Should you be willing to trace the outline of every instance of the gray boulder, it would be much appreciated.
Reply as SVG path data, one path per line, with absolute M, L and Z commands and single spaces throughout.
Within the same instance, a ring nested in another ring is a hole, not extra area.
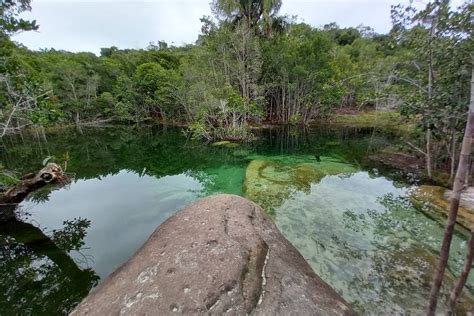
M 125 263 L 107 278 L 73 311 L 71 315 L 158 315 L 177 314 L 286 315 L 351 315 L 355 313 L 342 297 L 316 275 L 298 251 L 284 238 L 270 218 L 259 206 L 241 197 L 230 195 L 217 195 L 197 201 L 179 212 L 160 225 L 141 248 Z

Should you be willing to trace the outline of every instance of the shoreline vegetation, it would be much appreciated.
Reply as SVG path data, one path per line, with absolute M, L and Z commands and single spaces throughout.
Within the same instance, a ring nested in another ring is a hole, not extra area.
M 237 143 L 253 141 L 257 138 L 251 133 L 260 129 L 282 128 L 286 127 L 295 128 L 309 128 L 321 126 L 327 126 L 332 127 L 337 126 L 344 127 L 367 128 L 373 128 L 375 133 L 377 129 L 394 131 L 402 140 L 402 144 L 397 147 L 389 146 L 376 155 L 373 155 L 369 158 L 375 162 L 380 163 L 391 168 L 397 169 L 405 173 L 410 173 L 425 179 L 430 183 L 442 186 L 450 189 L 452 185 L 448 166 L 437 168 L 431 178 L 428 178 L 424 157 L 421 156 L 408 145 L 403 145 L 403 139 L 409 139 L 416 131 L 416 122 L 412 119 L 406 119 L 397 112 L 390 111 L 382 112 L 380 111 L 366 110 L 364 111 L 351 111 L 351 113 L 340 113 L 333 115 L 330 119 L 320 120 L 314 120 L 310 125 L 299 124 L 265 123 L 249 125 L 249 136 L 241 138 L 224 137 L 220 139 L 203 139 L 202 144 L 214 145 L 233 146 Z M 22 130 L 22 132 L 29 133 L 46 134 L 50 131 L 59 130 L 69 128 L 76 128 L 80 130 L 82 127 L 111 128 L 118 125 L 131 125 L 138 124 L 165 125 L 183 128 L 187 136 L 192 138 L 192 134 L 189 133 L 190 124 L 183 121 L 167 121 L 160 119 L 149 119 L 138 123 L 109 120 L 105 120 L 90 122 L 82 122 L 78 124 L 73 123 L 43 127 L 33 126 Z
M 263 129 L 282 128 L 309 129 L 322 126 L 337 127 L 372 128 L 374 133 L 381 131 L 392 131 L 401 139 L 397 146 L 389 145 L 378 153 L 371 156 L 370 160 L 388 167 L 399 170 L 407 174 L 410 173 L 432 184 L 442 186 L 450 189 L 452 185 L 448 166 L 441 167 L 436 169 L 430 180 L 427 175 L 425 158 L 404 142 L 408 139 L 416 132 L 416 123 L 412 120 L 408 120 L 396 112 L 379 112 L 367 110 L 355 112 L 335 114 L 330 120 L 316 120 L 309 125 L 297 124 L 272 124 L 266 123 L 249 125 L 249 129 L 250 133 Z M 46 136 L 49 132 L 54 131 L 71 128 L 75 128 L 80 131 L 82 127 L 87 128 L 113 128 L 119 125 L 127 125 L 132 126 L 137 123 L 130 122 L 126 123 L 118 121 L 108 120 L 107 121 L 91 122 L 83 122 L 77 126 L 75 123 L 43 127 L 31 126 L 21 131 L 21 133 L 33 133 Z M 231 138 L 224 138 L 217 140 L 204 140 L 194 139 L 204 145 L 231 147 L 237 147 L 240 142 L 253 142 L 258 137 L 254 136 L 241 139 Z M 147 120 L 136 125 L 164 125 L 182 128 L 187 137 L 192 137 L 189 133 L 189 123 L 183 122 L 157 120 Z
M 314 27 L 279 13 L 283 1 L 250 0 L 250 7 L 243 2 L 227 0 L 215 0 L 210 3 L 213 15 L 201 18 L 202 28 L 196 43 L 177 47 L 162 41 L 153 42 L 145 49 L 102 48 L 99 56 L 86 52 L 74 53 L 52 49 L 33 51 L 13 41 L 15 33 L 39 29 L 37 22 L 21 20 L 20 14 L 31 9 L 29 0 L 6 2 L 1 13 L 0 38 L 0 137 L 33 125 L 45 127 L 74 124 L 78 126 L 117 123 L 170 122 L 174 125 L 186 125 L 189 137 L 212 142 L 227 140 L 237 141 L 253 139 L 252 128 L 274 125 L 309 126 L 313 124 L 339 124 L 405 130 L 407 150 L 399 150 L 423 158 L 427 175 L 431 179 L 438 170 L 448 170 L 450 183 L 454 179 L 469 98 L 469 85 L 473 46 L 471 20 L 472 4 L 467 1 L 459 7 L 452 7 L 448 1 L 435 1 L 420 9 L 407 4 L 393 6 L 391 11 L 393 27 L 388 34 L 379 34 L 367 26 L 341 28 L 335 23 Z

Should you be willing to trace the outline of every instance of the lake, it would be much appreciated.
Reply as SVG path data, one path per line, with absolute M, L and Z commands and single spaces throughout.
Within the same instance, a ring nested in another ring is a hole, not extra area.
M 384 166 L 370 158 L 382 149 L 400 141 L 396 132 L 384 132 L 373 128 L 315 127 L 310 129 L 292 128 L 277 128 L 255 131 L 258 140 L 242 144 L 223 144 L 219 146 L 188 140 L 181 129 L 164 126 L 115 126 L 102 128 L 62 129 L 5 137 L 0 145 L 0 162 L 2 167 L 19 175 L 41 169 L 44 158 L 51 157 L 63 165 L 67 160 L 67 171 L 74 179 L 71 184 L 61 188 L 48 187 L 36 192 L 18 207 L 16 221 L 0 225 L 0 314 L 66 314 L 97 284 L 111 273 L 136 251 L 160 223 L 194 200 L 217 193 L 229 193 L 244 196 L 262 205 L 270 215 L 284 235 L 304 256 L 318 275 L 334 288 L 362 314 L 420 313 L 424 310 L 443 232 L 444 219 L 414 206 L 409 199 L 410 190 L 423 182 L 415 176 Z M 458 226 L 453 243 L 449 271 L 457 275 L 463 262 L 466 248 L 466 232 Z M 474 289 L 472 273 L 467 286 Z M 451 288 L 443 287 L 443 294 Z

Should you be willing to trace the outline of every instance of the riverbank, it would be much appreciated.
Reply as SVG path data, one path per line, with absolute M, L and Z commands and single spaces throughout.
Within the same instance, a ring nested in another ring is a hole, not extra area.
M 412 131 L 415 127 L 414 123 L 404 118 L 397 112 L 388 112 L 366 111 L 363 111 L 350 114 L 336 114 L 329 118 L 329 124 L 352 127 L 371 127 L 395 130 L 405 133 Z
M 371 155 L 370 159 L 391 168 L 398 169 L 407 174 L 413 174 L 420 178 L 427 179 L 426 175 L 424 158 L 418 153 L 413 151 L 413 149 L 405 145 L 405 141 L 410 138 L 410 133 L 414 131 L 415 127 L 414 122 L 406 119 L 396 112 L 358 111 L 360 112 L 340 113 L 332 116 L 324 120 L 323 119 L 315 120 L 310 126 L 288 125 L 264 122 L 261 124 L 248 125 L 251 130 L 252 138 L 247 140 L 231 138 L 226 138 L 207 141 L 210 144 L 219 144 L 223 142 L 232 142 L 233 146 L 242 142 L 252 142 L 257 139 L 256 135 L 260 134 L 262 130 L 275 129 L 283 129 L 288 127 L 291 129 L 303 129 L 321 128 L 325 126 L 330 126 L 333 128 L 373 128 L 372 133 L 379 133 L 385 131 L 393 133 L 400 139 L 395 147 L 394 144 L 388 144 L 381 150 Z M 107 121 L 100 124 L 68 125 L 35 128 L 31 127 L 21 132 L 22 134 L 29 135 L 39 139 L 44 139 L 46 134 L 61 132 L 62 130 L 74 128 L 81 132 L 82 129 L 89 128 L 113 128 L 119 126 L 140 126 L 144 124 L 152 126 L 158 125 L 173 128 L 177 127 L 185 129 L 189 127 L 188 123 L 181 121 L 173 121 L 158 119 L 144 122 L 137 124 L 125 124 L 118 122 Z M 445 170 L 436 170 L 433 174 L 432 184 L 441 185 L 446 187 L 450 187 L 450 181 L 449 172 Z M 6 178 L 2 182 L 6 182 L 9 178 L 9 174 L 1 178 Z

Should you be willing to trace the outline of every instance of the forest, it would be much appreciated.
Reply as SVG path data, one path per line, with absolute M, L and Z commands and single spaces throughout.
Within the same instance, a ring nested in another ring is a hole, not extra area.
M 385 314 L 423 311 L 431 284 L 429 315 L 435 314 L 438 295 L 447 303 L 447 312 L 451 312 L 464 287 L 474 293 L 474 278 L 468 279 L 474 255 L 474 230 L 463 222 L 457 227 L 462 190 L 472 184 L 474 167 L 471 160 L 474 117 L 472 82 L 474 59 L 473 2 L 468 0 L 455 7 L 450 0 L 435 0 L 422 4 L 414 0 L 391 6 L 392 30 L 381 35 L 368 25 L 341 27 L 335 22 L 317 27 L 281 12 L 282 0 L 211 0 L 211 15 L 201 17 L 201 29 L 196 42 L 176 47 L 164 41 L 151 42 L 143 49 L 103 47 L 99 54 L 49 49 L 31 50 L 14 39 L 20 33 L 42 30 L 36 21 L 23 19 L 23 14 L 31 10 L 31 0 L 3 0 L 0 5 L 0 188 L 25 181 L 21 175 L 54 160 L 75 175 L 72 185 L 98 180 L 113 192 L 113 179 L 128 178 L 121 185 L 142 198 L 143 209 L 152 209 L 141 185 L 151 179 L 163 193 L 170 188 L 159 181 L 173 181 L 170 198 L 156 197 L 167 212 L 159 216 L 160 221 L 195 199 L 220 192 L 241 195 L 262 206 L 318 273 L 360 312 Z M 107 268 L 95 270 L 83 264 L 89 257 L 85 254 L 80 261 L 69 258 L 71 250 L 79 251 L 90 225 L 101 221 L 98 208 L 91 219 L 68 218 L 49 235 L 28 222 L 26 226 L 47 241 L 37 256 L 50 255 L 46 249 L 51 246 L 77 275 L 88 272 L 77 292 L 57 294 L 60 302 L 40 291 L 31 291 L 34 311 L 65 313 L 83 298 L 94 285 L 123 261 L 104 260 L 100 255 L 103 240 L 96 239 L 92 249 Z M 421 187 L 442 194 L 455 194 L 442 215 L 426 209 L 409 190 Z M 7 258 L 4 268 L 8 277 L 32 268 L 28 279 L 36 272 L 33 257 L 18 263 L 16 253 Z M 413 259 L 421 260 L 424 270 L 409 282 L 400 276 L 386 275 L 391 267 L 420 269 Z M 0 230 L 0 247 L 8 257 L 9 241 L 24 237 L 10 228 L 4 241 Z M 340 268 L 357 261 L 374 263 L 375 268 L 362 269 L 349 278 L 345 273 L 355 267 Z M 53 195 L 50 191 L 40 191 L 26 202 L 38 208 Z M 337 188 L 314 200 L 314 186 L 333 189 Z M 301 222 L 284 212 L 292 207 L 306 217 Z M 342 121 L 369 123 L 354 129 L 337 125 Z M 391 293 L 414 293 L 413 298 L 399 301 Z M 393 233 L 393 227 L 408 230 L 406 239 Z M 82 205 L 82 194 L 74 193 L 71 204 Z M 334 212 L 333 222 L 325 223 L 323 211 Z M 22 297 L 21 284 L 15 284 L 12 296 Z M 451 289 L 440 288 L 446 270 L 452 274 L 445 281 Z M 334 198 L 335 210 L 319 201 Z M 139 245 L 123 247 L 131 253 L 121 254 L 126 259 Z M 4 306 L 11 298 L 0 297 L 0 314 Z M 116 206 L 126 219 L 131 210 Z M 130 240 L 141 240 L 136 227 Z M 383 290 L 365 280 L 375 278 Z M 67 277 L 60 276 L 49 281 L 61 283 Z M 373 295 L 387 304 L 374 304 Z M 449 256 L 451 241 L 457 252 Z M 77 219 L 79 227 L 77 234 L 72 226 Z M 325 236 L 313 234 L 314 226 Z M 138 212 L 139 221 L 149 215 Z M 23 312 L 26 307 L 19 302 L 18 311 Z M 374 126 L 378 119 L 385 122 L 380 126 Z M 469 253 L 464 267 L 464 252 Z M 367 192 L 354 193 L 360 187 Z M 354 203 L 346 205 L 344 197 Z M 462 279 L 454 286 L 457 275 Z M 108 204 L 117 198 L 109 196 Z
M 393 27 L 389 34 L 377 34 L 368 26 L 340 28 L 335 22 L 318 28 L 299 22 L 294 18 L 278 14 L 282 0 L 240 2 L 216 0 L 211 3 L 213 17 L 202 17 L 202 31 L 196 43 L 180 47 L 170 46 L 164 42 L 152 43 L 145 49 L 102 48 L 99 57 L 91 53 L 73 53 L 51 49 L 32 51 L 13 41 L 11 36 L 21 31 L 38 29 L 35 22 L 21 20 L 18 15 L 29 8 L 29 1 L 7 1 L 2 13 L 1 38 L 0 116 L 2 135 L 30 126 L 43 126 L 113 122 L 137 123 L 151 120 L 186 125 L 192 137 L 211 140 L 252 138 L 250 127 L 268 124 L 310 124 L 316 120 L 328 120 L 336 113 L 366 110 L 395 111 L 417 124 L 410 150 L 428 159 L 427 172 L 438 167 L 454 166 L 467 111 L 473 47 L 472 38 L 472 4 L 467 1 L 459 8 L 453 8 L 447 0 L 433 2 L 422 9 L 400 4 L 392 8 Z

